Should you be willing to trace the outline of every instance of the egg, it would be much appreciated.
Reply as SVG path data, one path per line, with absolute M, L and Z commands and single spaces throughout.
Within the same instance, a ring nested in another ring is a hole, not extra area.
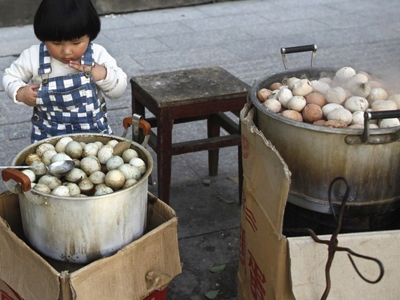
M 71 141 L 74 140 L 71 137 L 67 136 L 59 139 L 55 146 L 55 149 L 58 153 L 65 152 L 66 145 Z
M 40 156 L 41 157 L 45 151 L 50 150 L 50 149 L 55 150 L 55 149 L 54 145 L 53 145 L 49 143 L 42 143 L 44 144 L 40 144 L 36 149 L 36 154 Z
M 282 106 L 281 102 L 275 99 L 269 99 L 264 102 L 263 103 L 264 106 L 269 110 L 276 113 L 282 110 Z
M 117 170 L 112 170 L 108 172 L 105 177 L 105 181 L 106 185 L 114 190 L 118 190 L 118 189 L 122 188 L 125 183 L 125 179 L 124 175 L 121 171 Z
M 118 156 L 112 156 L 111 158 L 107 160 L 106 164 L 106 168 L 108 171 L 117 169 L 124 164 L 122 157 Z
M 78 182 L 83 179 L 87 177 L 86 173 L 82 170 L 78 168 L 73 168 L 66 176 L 65 174 L 65 179 L 70 182 Z
M 88 143 L 83 147 L 83 151 L 82 155 L 85 157 L 90 156 L 94 156 L 98 155 L 99 147 L 94 143 Z
M 300 112 L 293 110 L 286 110 L 282 112 L 282 116 L 296 121 L 303 122 L 303 118 Z
M 70 197 L 71 195 L 69 188 L 65 186 L 62 185 L 57 187 L 50 193 L 57 196 Z
M 35 153 L 31 153 L 33 154 L 30 154 L 26 157 L 25 162 L 27 165 L 31 165 L 33 161 L 41 161 L 41 159 L 39 155 Z
M 113 155 L 113 147 L 109 145 L 105 145 L 98 151 L 97 156 L 101 164 L 106 164 L 106 163 Z
M 71 196 L 75 196 L 80 194 L 81 192 L 79 187 L 76 183 L 69 182 L 62 184 L 67 187 L 69 190 Z
M 140 173 L 143 174 L 146 172 L 146 165 L 144 161 L 140 158 L 132 158 L 129 162 L 129 164 L 139 169 Z
M 310 103 L 305 106 L 302 112 L 302 116 L 304 121 L 308 123 L 312 123 L 323 118 L 323 114 L 322 110 L 320 106 L 316 104 Z
M 56 188 L 56 187 L 61 185 L 62 183 L 60 179 L 54 176 L 50 175 L 44 175 L 38 180 L 38 184 L 42 184 L 46 185 L 52 190 Z
M 105 144 L 108 145 L 114 148 L 114 147 L 120 142 L 114 139 L 110 140 Z
M 132 158 L 137 157 L 139 156 L 137 151 L 133 149 L 129 149 L 125 150 L 122 154 L 122 157 L 125 163 L 129 163 L 129 162 Z
M 109 194 L 114 192 L 115 191 L 111 188 L 105 185 L 101 185 L 103 186 L 96 186 L 95 192 L 94 194 L 95 196 L 99 196 Z
M 36 180 L 36 174 L 32 171 L 34 170 L 29 169 L 25 169 L 25 170 L 20 171 L 25 174 L 29 178 L 31 183 L 34 183 Z
M 83 152 L 83 149 L 80 143 L 76 141 L 72 141 L 68 143 L 65 148 L 65 153 L 71 157 L 72 159 L 76 159 L 81 157 Z
M 312 92 L 305 96 L 306 102 L 308 104 L 315 104 L 321 107 L 322 107 L 326 104 L 326 100 L 324 95 L 322 93 L 316 92 Z
M 90 174 L 89 178 L 93 183 L 97 185 L 98 184 L 104 183 L 105 175 L 105 173 L 99 170 L 98 171 L 94 171 L 94 172 Z
M 83 178 L 78 184 L 78 186 L 82 194 L 89 195 L 93 194 L 94 190 L 94 185 L 89 178 Z
M 269 90 L 273 91 L 279 89 L 282 85 L 282 83 L 280 82 L 275 82 L 271 84 L 269 88 Z
M 123 189 L 126 189 L 136 184 L 137 182 L 137 180 L 136 180 L 132 178 L 133 179 L 130 179 L 126 180 L 125 185 L 124 183 Z
M 257 93 L 257 97 L 260 102 L 264 102 L 268 99 L 271 94 L 271 90 L 264 88 L 260 89 Z
M 288 101 L 287 105 L 288 109 L 293 110 L 300 112 L 303 110 L 306 104 L 306 101 L 304 97 L 302 96 L 294 96 Z
M 72 160 L 72 158 L 68 155 L 65 153 L 58 153 L 54 155 L 53 155 L 51 159 L 51 163 L 57 162 L 59 161 Z
M 347 128 L 347 123 L 343 121 L 339 120 L 328 120 L 324 122 L 323 125 L 324 126 L 332 128 Z
M 129 164 L 123 164 L 117 169 L 120 170 L 124 175 L 126 180 L 131 179 L 139 180 L 140 179 L 142 174 L 141 173 L 139 169 Z
M 101 166 L 99 160 L 94 156 L 87 156 L 89 157 L 85 157 L 81 160 L 81 164 L 80 167 L 88 176 L 94 172 L 96 171 L 100 171 L 101 170 Z
M 33 186 L 34 191 L 35 190 L 43 193 L 49 194 L 51 193 L 51 189 L 45 184 L 38 183 Z
M 299 79 L 295 84 L 293 88 L 293 95 L 298 96 L 303 96 L 303 97 L 307 95 L 313 91 L 313 89 L 311 85 L 311 82 L 307 79 Z
M 57 154 L 57 151 L 54 149 L 49 149 L 44 152 L 41 158 L 42 162 L 47 166 L 49 166 L 52 162 L 52 160 L 53 156 Z

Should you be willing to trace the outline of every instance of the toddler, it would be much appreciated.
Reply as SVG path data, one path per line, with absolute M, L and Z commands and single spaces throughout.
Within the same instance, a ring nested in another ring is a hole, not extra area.
M 36 37 L 42 42 L 23 51 L 19 57 L 10 67 L 6 69 L 3 78 L 3 85 L 7 94 L 15 103 L 33 106 L 31 143 L 53 136 L 76 133 L 96 133 L 113 134 L 107 119 L 107 109 L 104 97 L 115 99 L 121 97 L 127 88 L 127 77 L 123 70 L 117 66 L 115 59 L 101 46 L 92 42 L 97 36 L 101 29 L 100 19 L 95 8 L 90 0 L 43 0 L 40 5 L 34 17 L 34 30 Z

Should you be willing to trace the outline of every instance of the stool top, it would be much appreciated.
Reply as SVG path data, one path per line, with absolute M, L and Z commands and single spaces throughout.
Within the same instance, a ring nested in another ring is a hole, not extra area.
M 202 68 L 176 71 L 136 77 L 131 77 L 132 90 L 136 90 L 142 94 L 145 93 L 147 97 L 151 97 L 153 101 L 157 102 L 159 106 L 167 106 L 181 104 L 186 101 L 189 103 L 195 102 L 208 101 L 227 98 L 233 98 L 242 97 L 247 94 L 250 89 L 248 85 L 231 74 L 227 71 L 220 67 L 208 67 Z

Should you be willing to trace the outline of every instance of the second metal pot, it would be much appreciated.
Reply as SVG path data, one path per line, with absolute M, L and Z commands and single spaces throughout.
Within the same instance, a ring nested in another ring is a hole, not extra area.
M 310 79 L 317 79 L 323 76 L 333 77 L 337 69 L 331 68 L 305 68 L 286 71 L 262 78 L 256 81 L 251 88 L 250 97 L 252 104 L 257 108 L 255 119 L 256 125 L 278 150 L 288 165 L 292 175 L 292 182 L 288 201 L 304 208 L 323 213 L 332 213 L 328 203 L 328 188 L 333 179 L 337 177 L 345 177 L 349 182 L 352 189 L 346 214 L 351 215 L 361 215 L 382 214 L 395 209 L 400 206 L 400 186 L 398 182 L 400 175 L 400 140 L 393 138 L 400 128 L 392 128 L 371 130 L 370 135 L 374 142 L 356 143 L 349 141 L 360 140 L 363 133 L 363 129 L 342 129 L 319 126 L 295 121 L 285 118 L 266 109 L 257 99 L 257 91 L 262 88 L 267 88 L 274 82 L 281 82 L 285 78 L 294 76 L 298 77 L 306 76 Z M 343 188 L 338 187 L 335 192 L 334 207 L 338 207 L 344 193 Z

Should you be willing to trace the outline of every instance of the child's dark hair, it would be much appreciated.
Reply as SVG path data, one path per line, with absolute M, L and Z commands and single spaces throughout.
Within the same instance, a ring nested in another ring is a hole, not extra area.
M 91 41 L 95 39 L 100 31 L 101 26 L 100 19 L 95 8 L 90 0 L 43 0 L 40 5 L 34 17 L 34 31 L 37 38 L 41 41 L 69 41 L 80 38 L 83 36 L 88 35 Z

